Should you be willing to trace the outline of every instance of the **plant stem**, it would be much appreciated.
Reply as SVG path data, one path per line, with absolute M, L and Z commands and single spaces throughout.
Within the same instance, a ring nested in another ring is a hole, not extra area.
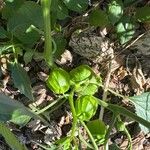
M 81 123 L 85 129 L 93 145 L 94 149 L 94 150 L 98 150 L 97 144 L 96 144 L 94 139 L 92 135 L 84 122 L 80 120 Z
M 51 0 L 41 0 L 42 7 L 43 11 L 44 27 L 45 44 L 44 57 L 49 66 L 52 67 L 53 63 L 52 48 L 52 44 L 51 29 L 51 23 L 50 19 L 51 17 L 50 12 L 51 4 Z
M 54 105 L 59 103 L 64 97 L 59 97 L 58 99 L 48 105 L 42 109 L 37 111 L 36 114 L 40 114 L 44 112 L 50 108 L 50 107 L 54 106 Z M 57 106 L 58 106 L 58 105 L 57 104 Z M 54 109 L 55 109 L 55 108 L 54 107 Z M 52 110 L 51 111 L 52 113 Z
M 94 149 L 93 146 L 85 141 L 80 132 L 78 132 L 79 138 L 84 144 L 85 145 L 91 149 Z
M 145 120 L 142 118 L 138 116 L 132 112 L 124 108 L 125 107 L 118 106 L 114 104 L 110 104 L 103 101 L 97 98 L 97 100 L 98 104 L 110 110 L 115 113 L 118 113 L 124 116 L 132 118 L 134 121 L 138 122 L 143 125 L 149 129 L 150 127 L 150 122 Z
M 114 126 L 115 123 L 117 118 L 117 114 L 115 113 L 113 113 L 112 120 L 110 125 L 105 136 L 105 146 L 107 144 L 109 137 L 111 131 Z
M 75 109 L 74 104 L 73 98 L 74 94 L 74 90 L 73 88 L 69 96 L 69 102 L 72 114 L 73 120 L 72 130 L 71 128 L 72 132 L 71 133 L 71 138 L 73 138 L 75 134 L 77 122 L 77 118 Z
M 16 51 L 14 44 L 12 47 L 14 55 L 14 62 L 17 63 L 18 61 L 18 55 Z
M 125 126 L 124 132 L 126 133 L 128 140 L 128 149 L 131 150 L 132 150 L 132 140 L 131 136 L 126 127 Z

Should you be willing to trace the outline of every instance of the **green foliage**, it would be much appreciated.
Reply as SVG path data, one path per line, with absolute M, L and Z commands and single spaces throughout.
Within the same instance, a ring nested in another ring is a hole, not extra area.
M 61 57 L 61 55 L 64 51 L 67 44 L 67 42 L 65 38 L 61 35 L 60 34 L 56 36 L 55 35 L 54 39 L 56 46 L 56 51 L 54 53 L 54 58 L 58 58 L 60 55 Z
M 11 52 L 12 51 L 12 47 L 9 45 L 1 45 L 0 48 L 0 55 L 4 53 Z
M 40 2 L 47 2 L 42 6 L 36 2 L 32 1 L 18 0 L 5 0 L 6 6 L 1 10 L 2 16 L 7 25 L 2 24 L 0 28 L 0 39 L 3 41 L 0 47 L 0 54 L 10 53 L 15 62 L 10 64 L 11 76 L 15 85 L 19 90 L 23 94 L 31 100 L 34 100 L 30 80 L 24 68 L 19 64 L 20 56 L 23 57 L 23 61 L 27 64 L 33 59 L 38 60 L 42 60 L 44 57 L 48 64 L 61 55 L 64 51 L 67 44 L 64 32 L 68 22 L 72 14 L 78 15 L 85 12 L 88 7 L 88 0 L 51 0 L 53 1 L 46 0 Z M 149 105 L 150 93 L 144 93 L 139 96 L 130 97 L 135 106 L 136 114 L 131 112 L 125 108 L 113 104 L 107 103 L 93 96 L 98 90 L 100 86 L 103 88 L 102 83 L 102 79 L 95 74 L 90 67 L 86 65 L 82 65 L 76 68 L 72 69 L 69 73 L 61 68 L 56 68 L 51 62 L 51 70 L 46 83 L 49 89 L 55 93 L 62 95 L 57 95 L 59 100 L 67 100 L 68 98 L 72 114 L 73 120 L 71 131 L 68 136 L 59 140 L 55 144 L 59 146 L 55 149 L 61 148 L 62 149 L 75 149 L 79 148 L 76 141 L 79 136 L 77 132 L 80 122 L 89 135 L 90 143 L 87 139 L 87 147 L 97 149 L 99 144 L 103 144 L 106 139 L 107 142 L 107 136 L 109 132 L 103 121 L 96 119 L 97 120 L 92 120 L 96 112 L 99 104 L 100 105 L 113 112 L 113 114 L 129 117 L 140 123 L 141 129 L 146 133 L 150 131 Z M 148 6 L 145 6 L 140 8 L 136 8 L 136 15 L 128 14 L 124 14 L 126 8 L 137 1 L 133 0 L 111 0 L 108 5 L 107 10 L 98 8 L 97 6 L 91 9 L 88 17 L 82 16 L 84 21 L 88 20 L 91 26 L 100 27 L 109 27 L 114 29 L 121 44 L 124 44 L 130 40 L 135 32 L 135 27 L 137 22 L 143 22 L 141 23 L 149 22 L 150 18 L 150 10 Z M 0 121 L 10 121 L 21 126 L 26 125 L 32 117 L 38 117 L 43 121 L 47 122 L 43 119 L 31 113 L 28 109 L 18 102 L 0 94 Z M 25 149 L 25 147 L 20 144 L 6 127 L 2 124 L 0 124 L 0 132 L 4 137 L 9 145 L 14 149 Z M 121 120 L 117 120 L 116 125 L 117 130 L 126 132 L 130 143 L 130 138 L 124 124 Z M 40 51 L 43 50 L 43 45 L 37 50 L 37 46 L 43 44 L 43 35 L 45 39 L 45 52 Z M 109 149 L 118 149 L 117 145 L 111 145 Z M 13 141 L 14 147 L 9 143 Z M 50 108 L 49 106 L 43 109 L 46 110 Z M 85 123 L 82 121 L 87 121 L 87 128 Z M 115 94 L 114 90 L 111 94 Z
M 89 121 L 93 116 L 96 112 L 98 106 L 97 102 L 93 96 L 89 95 L 84 95 L 86 96 L 82 96 L 77 99 L 75 104 L 76 114 L 79 119 L 83 121 Z
M 86 9 L 88 6 L 88 0 L 81 0 L 83 1 L 79 0 L 63 0 L 63 1 L 67 7 L 71 10 L 78 12 L 82 12 L 82 11 L 86 10 Z
M 145 7 L 141 7 L 136 9 L 136 14 L 135 16 L 136 20 L 137 20 L 141 22 L 149 22 L 150 20 L 150 7 L 148 6 L 143 6 Z
M 124 122 L 123 122 L 119 120 L 116 122 L 116 127 L 118 131 L 124 131 L 125 129 L 125 127 Z
M 6 5 L 2 10 L 2 17 L 7 20 L 8 19 L 12 17 L 14 14 L 15 16 L 16 11 L 21 7 L 21 4 L 22 6 L 25 1 L 26 0 L 10 0 L 8 1 L 9 0 L 6 1 Z
M 27 110 L 27 109 L 24 105 L 17 101 L 13 100 L 10 98 L 2 94 L 0 94 L 0 122 L 5 121 L 11 121 L 18 124 L 18 125 L 22 125 L 26 124 L 29 120 L 29 116 L 30 118 L 34 116 L 31 112 Z M 20 120 L 21 116 L 23 119 L 24 120 Z
M 150 92 L 145 92 L 147 93 L 144 93 L 138 96 L 130 97 L 130 98 L 134 104 L 135 105 L 136 113 L 137 115 L 146 120 L 150 122 Z M 142 125 L 140 125 L 142 130 L 146 133 L 148 133 L 150 131 L 150 127 L 148 128 L 146 128 Z
M 97 120 L 93 120 L 88 122 L 87 125 L 87 126 L 89 130 L 93 136 L 94 137 L 95 137 L 98 141 L 103 139 L 103 141 L 107 130 L 107 128 L 103 121 L 99 120 L 98 118 Z
M 123 17 L 119 23 L 117 24 L 116 29 L 117 34 L 121 44 L 125 44 L 127 42 L 131 39 L 132 39 L 133 36 L 135 32 L 135 23 L 131 21 L 131 18 L 127 17 Z
M 26 51 L 23 57 L 24 57 L 25 64 L 28 64 L 30 61 L 31 63 L 32 57 L 33 59 L 34 51 L 30 49 L 28 50 L 26 50 Z
M 7 31 L 2 27 L 0 27 L 0 39 L 3 39 L 7 37 Z
M 62 0 L 54 0 L 56 1 L 52 0 L 52 2 L 51 6 L 52 4 L 51 8 L 53 8 L 51 10 L 54 14 L 55 12 L 55 17 L 58 19 L 62 20 L 69 16 L 68 13 L 68 9 L 64 3 L 63 4 Z
M 16 109 L 16 111 L 15 109 L 13 113 L 10 121 L 20 126 L 25 126 L 31 119 L 32 118 L 28 115 L 24 113 L 23 114 L 21 109 Z
M 71 140 L 71 139 L 67 137 L 63 137 L 65 138 L 61 138 L 61 139 L 56 141 L 55 144 L 60 145 L 57 147 L 62 148 L 65 150 L 68 150 L 70 148 L 71 142 L 70 144 Z
M 68 91 L 70 87 L 70 77 L 68 73 L 64 70 L 60 68 L 54 68 L 51 72 L 46 82 L 47 82 L 47 86 L 55 93 L 58 94 L 62 94 Z
M 43 27 L 43 23 L 42 10 L 40 6 L 36 3 L 31 1 L 26 1 L 22 5 L 21 4 L 19 8 L 15 10 L 14 15 L 13 15 L 9 18 L 8 19 L 8 23 L 7 25 L 8 29 L 12 34 L 14 36 L 20 41 L 24 44 L 26 45 L 33 46 L 40 37 L 39 33 L 36 31 L 32 29 L 31 28 L 28 32 L 28 27 L 29 29 L 31 25 L 35 25 L 33 26 L 41 28 Z
M 33 101 L 34 99 L 32 92 L 32 90 L 30 80 L 28 76 L 26 71 L 25 71 L 23 67 L 21 67 L 21 65 L 15 62 L 13 63 L 11 63 L 10 66 L 12 77 L 15 87 L 17 87 L 21 93 L 25 95 L 25 96 L 29 98 L 29 100 Z
M 111 0 L 111 2 L 109 4 L 108 9 L 108 13 L 109 19 L 110 21 L 113 25 L 119 21 L 123 14 L 123 5 L 122 0 Z
M 6 127 L 4 123 L 0 123 L 0 133 L 5 139 L 7 143 L 12 149 L 19 150 L 26 150 L 28 149 L 24 146 L 26 145 L 21 144 L 19 141 L 11 131 Z
M 103 27 L 109 24 L 108 17 L 106 13 L 104 11 L 100 10 L 93 10 L 89 16 L 89 21 L 90 25 L 97 27 L 99 27 L 97 26 Z

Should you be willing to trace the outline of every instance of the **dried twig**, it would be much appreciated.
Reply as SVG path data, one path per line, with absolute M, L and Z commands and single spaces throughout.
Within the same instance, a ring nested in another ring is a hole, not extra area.
M 105 101 L 107 100 L 108 89 L 111 75 L 112 69 L 112 63 L 113 59 L 111 58 L 109 65 L 108 71 L 106 77 L 104 85 L 103 92 L 102 100 Z M 104 107 L 101 107 L 100 114 L 99 115 L 99 119 L 103 120 L 104 111 Z M 112 55 L 111 57 L 113 57 Z

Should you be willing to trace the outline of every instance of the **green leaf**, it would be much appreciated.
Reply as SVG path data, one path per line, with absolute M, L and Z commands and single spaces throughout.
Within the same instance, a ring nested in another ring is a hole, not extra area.
M 97 120 L 93 120 L 88 122 L 87 125 L 87 126 L 89 130 L 93 136 L 97 137 L 97 139 L 101 139 L 104 138 L 107 130 L 107 128 L 103 121 L 102 121 L 98 119 Z
M 120 146 L 119 148 L 116 144 L 112 144 L 109 146 L 109 150 L 120 150 Z
M 75 106 L 76 114 L 79 119 L 83 121 L 88 121 L 92 118 L 90 117 L 93 117 L 96 112 L 98 105 L 98 104 L 95 97 L 90 95 L 84 95 L 86 96 L 82 96 L 76 100 Z
M 91 14 L 89 16 L 89 21 L 90 25 L 97 27 L 99 26 L 102 27 L 100 26 L 105 26 L 109 24 L 108 18 L 107 14 L 103 11 L 99 9 L 100 10 L 93 10 Z
M 131 99 L 135 106 L 136 112 L 137 115 L 146 120 L 150 122 L 150 92 L 145 92 L 147 93 L 144 93 L 138 96 L 130 97 L 130 99 Z M 140 125 L 141 129 L 146 133 L 148 133 L 150 130 L 150 126 L 149 129 L 147 128 L 142 125 Z
M 15 118 L 16 120 L 18 119 L 13 117 L 17 116 L 18 118 L 20 115 L 20 117 L 25 115 L 31 118 L 32 117 L 34 117 L 34 114 L 33 114 L 29 111 L 28 110 L 24 105 L 19 102 L 15 100 L 13 100 L 7 96 L 6 96 L 2 94 L 0 94 L 0 122 L 5 121 L 11 121 L 13 122 Z M 19 125 L 23 125 L 25 123 L 24 120 L 20 120 L 19 123 Z
M 0 134 L 4 137 L 6 142 L 11 148 L 11 149 L 20 150 L 27 150 L 26 146 L 20 143 L 19 141 L 11 131 L 6 127 L 4 123 L 0 123 Z
M 124 122 L 120 120 L 119 119 L 116 123 L 116 127 L 118 131 L 125 131 L 125 127 L 126 129 Z
M 10 121 L 20 126 L 24 126 L 30 121 L 31 117 L 29 115 L 23 114 L 22 115 L 22 110 L 18 109 L 14 111 L 12 115 L 12 117 Z
M 4 44 L 6 45 L 0 45 L 0 55 L 6 52 L 12 52 L 12 47 L 10 45 Z
M 2 27 L 0 27 L 0 39 L 8 38 L 7 37 L 7 31 Z
M 7 26 L 9 31 L 19 40 L 23 43 L 27 45 L 33 46 L 39 38 L 40 36 L 38 32 L 33 29 L 29 31 L 28 28 L 30 28 L 31 25 L 33 25 L 38 28 L 42 28 L 43 26 L 43 19 L 41 6 L 34 2 L 30 1 L 26 1 L 21 5 L 11 18 L 9 18 Z
M 63 138 L 62 138 L 56 141 L 55 143 L 58 144 L 62 149 L 62 146 L 64 150 L 69 150 L 71 142 L 71 138 L 65 137 Z M 57 148 L 58 148 L 58 147 L 57 146 Z
M 64 3 L 60 0 L 58 1 L 57 10 L 57 18 L 61 20 L 66 19 L 64 18 L 68 17 L 68 10 Z
M 116 114 L 120 114 L 124 116 L 132 118 L 134 121 L 138 122 L 143 125 L 149 129 L 150 127 L 150 122 L 146 120 L 141 117 L 140 117 L 136 114 L 130 111 L 125 108 L 114 104 L 110 104 L 103 101 L 97 98 L 94 99 L 97 100 L 97 103 L 105 108 L 110 110 Z
M 61 35 L 58 35 L 54 37 L 54 40 L 57 48 L 55 53 L 54 54 L 55 59 L 61 56 L 61 55 L 65 50 L 65 49 L 67 42 L 65 38 Z
M 85 80 L 91 76 L 93 72 L 92 71 L 90 67 L 86 65 L 80 65 L 80 66 L 76 68 L 71 70 L 70 73 L 71 80 L 76 83 L 76 82 L 80 82 Z
M 82 11 L 86 10 L 86 9 L 88 6 L 88 0 L 63 0 L 63 1 L 67 7 L 71 10 L 78 12 L 82 12 Z
M 135 16 L 137 20 L 141 22 L 145 22 L 150 21 L 150 7 L 148 6 L 143 6 L 145 7 L 137 8 L 136 11 L 136 15 Z
M 30 62 L 31 62 L 32 58 L 34 54 L 34 51 L 32 50 L 27 50 L 24 55 L 23 57 L 26 65 L 27 64 Z
M 137 1 L 135 0 L 124 0 L 123 3 L 124 7 L 126 7 L 130 6 Z
M 8 0 L 5 2 L 5 6 L 2 10 L 2 15 L 3 19 L 7 19 L 6 20 L 12 17 L 20 7 L 25 1 L 26 0 Z
M 11 63 L 10 65 L 12 77 L 15 87 L 17 87 L 21 93 L 25 95 L 25 96 L 29 98 L 29 100 L 34 100 L 33 93 L 32 95 L 32 90 L 30 80 L 28 76 L 26 71 L 25 71 L 23 67 L 21 67 L 21 65 L 17 63 Z
M 123 17 L 121 21 L 117 24 L 116 29 L 117 35 L 119 39 L 121 44 L 125 44 L 127 42 L 131 39 L 132 39 L 133 36 L 135 32 L 135 23 L 131 21 L 131 18 L 127 17 Z
M 123 5 L 122 0 L 111 0 L 111 1 L 108 6 L 108 14 L 110 22 L 114 25 L 115 23 L 119 21 L 123 14 Z
M 62 94 L 68 91 L 70 87 L 70 77 L 68 73 L 69 72 L 67 72 L 64 70 L 60 68 L 54 68 L 50 73 L 50 74 L 46 82 L 48 87 L 50 87 L 48 88 L 54 92 L 54 93 L 58 94 Z

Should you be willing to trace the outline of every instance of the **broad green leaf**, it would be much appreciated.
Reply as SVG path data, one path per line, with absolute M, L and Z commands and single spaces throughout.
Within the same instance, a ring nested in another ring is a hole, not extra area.
M 82 96 L 76 100 L 75 106 L 76 114 L 79 119 L 83 121 L 88 121 L 92 118 L 90 117 L 93 117 L 96 112 L 98 104 L 95 97 L 94 97 L 90 95 L 84 95 L 86 96 Z
M 107 130 L 107 128 L 103 121 L 102 121 L 98 119 L 97 120 L 93 120 L 88 122 L 87 125 L 88 128 L 92 135 L 98 139 L 99 139 L 99 140 L 104 138 Z
M 8 0 L 5 2 L 5 6 L 2 10 L 2 15 L 3 19 L 8 19 L 12 17 L 20 7 L 25 1 L 26 0 Z
M 119 23 L 117 24 L 116 29 L 117 35 L 119 39 L 121 44 L 124 44 L 130 40 L 131 40 L 135 32 L 135 23 L 131 21 L 131 18 L 127 17 L 123 17 Z
M 13 123 L 14 119 L 16 119 L 15 121 L 14 124 L 17 121 L 17 118 L 14 117 L 17 116 L 17 117 L 21 116 L 20 117 L 25 115 L 31 118 L 32 117 L 34 117 L 34 114 L 33 114 L 29 111 L 28 110 L 24 105 L 19 102 L 15 100 L 13 100 L 7 96 L 6 96 L 2 94 L 0 94 L 0 122 L 5 121 L 12 121 Z M 19 120 L 19 125 L 24 125 L 22 124 L 27 123 L 23 121 L 25 120 Z
M 48 88 L 54 92 L 54 93 L 58 94 L 62 94 L 68 91 L 70 87 L 70 77 L 68 73 L 69 72 L 67 72 L 64 70 L 60 68 L 54 68 L 50 73 L 50 74 L 46 82 L 48 87 L 50 87 Z
M 135 105 L 136 113 L 137 115 L 146 120 L 150 122 L 150 92 L 145 92 L 147 93 L 144 93 L 138 96 L 130 97 L 130 98 L 134 104 Z M 148 133 L 150 130 L 150 126 L 149 129 L 145 127 L 142 125 L 140 125 L 142 130 L 146 133 Z
M 86 9 L 88 6 L 88 0 L 63 0 L 63 1 L 67 7 L 71 10 L 78 12 L 82 12 L 82 11 L 86 10 Z
M 99 9 L 100 10 L 93 10 L 91 14 L 89 16 L 89 23 L 93 26 L 97 27 L 99 26 L 102 27 L 100 26 L 105 26 L 109 24 L 108 18 L 107 14 L 103 11 Z
M 34 98 L 32 92 L 31 83 L 26 71 L 25 71 L 23 67 L 21 67 L 21 65 L 17 63 L 11 63 L 10 65 L 12 77 L 15 87 L 19 89 L 19 91 L 27 97 L 30 99 L 28 100 L 34 100 Z
M 114 25 L 115 23 L 119 21 L 123 14 L 123 5 L 122 0 L 111 0 L 111 1 L 108 6 L 108 14 L 110 22 Z
M 26 65 L 27 64 L 30 62 L 31 62 L 32 58 L 34 54 L 34 51 L 32 50 L 27 50 L 24 55 L 23 57 Z
M 68 17 L 68 10 L 64 3 L 60 0 L 58 1 L 57 12 L 57 19 L 61 19 L 60 20 L 67 18 L 65 17 Z
M 43 26 L 43 19 L 41 6 L 34 2 L 30 1 L 25 1 L 14 14 L 11 18 L 9 18 L 7 26 L 9 31 L 19 40 L 25 44 L 33 46 L 37 40 L 38 40 L 40 36 L 38 32 L 33 29 L 29 31 L 30 26 L 33 25 L 38 28 L 42 28 Z
M 0 39 L 3 39 L 7 37 L 7 31 L 2 27 L 0 27 Z
M 71 80 L 76 83 L 76 82 L 80 82 L 85 80 L 89 78 L 90 78 L 90 77 L 92 74 L 93 73 L 90 67 L 86 65 L 82 65 L 76 68 L 71 70 L 70 73 Z
M 18 109 L 14 111 L 12 115 L 12 117 L 10 121 L 20 126 L 24 126 L 30 121 L 31 117 L 30 116 L 26 114 L 22 114 L 22 110 Z
M 135 16 L 138 21 L 142 22 L 146 22 L 150 21 L 150 6 L 143 6 L 145 7 L 137 8 L 136 11 L 136 15 Z
M 136 114 L 130 111 L 125 108 L 114 104 L 110 104 L 103 101 L 97 98 L 94 99 L 97 100 L 97 103 L 102 106 L 105 107 L 105 108 L 110 110 L 116 114 L 119 114 L 130 118 L 139 123 L 143 125 L 149 129 L 150 129 L 150 121 L 148 121 L 144 119 Z
M 54 55 L 55 59 L 61 56 L 61 55 L 65 50 L 65 49 L 67 42 L 65 38 L 61 35 L 58 35 L 54 37 L 55 45 L 56 43 L 56 52 L 55 50 Z
M 11 148 L 11 149 L 20 150 L 27 150 L 26 146 L 20 143 L 19 141 L 11 131 L 6 127 L 4 123 L 0 123 L 0 134 L 4 137 L 6 142 Z

